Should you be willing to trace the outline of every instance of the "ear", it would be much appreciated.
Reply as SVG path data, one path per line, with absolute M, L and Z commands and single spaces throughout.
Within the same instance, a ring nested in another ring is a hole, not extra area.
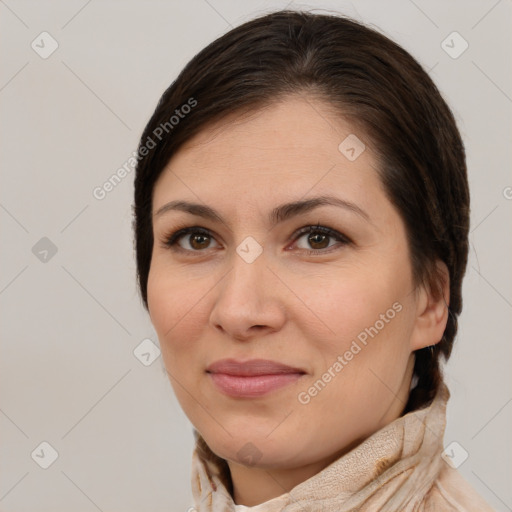
M 448 308 L 450 296 L 450 281 L 448 268 L 444 262 L 438 260 L 436 263 L 436 274 L 435 278 L 437 281 L 430 286 L 421 286 L 417 289 L 416 298 L 416 316 L 413 330 L 411 338 L 411 351 L 413 351 L 433 345 L 437 344 L 442 338 L 447 323 L 449 312 Z

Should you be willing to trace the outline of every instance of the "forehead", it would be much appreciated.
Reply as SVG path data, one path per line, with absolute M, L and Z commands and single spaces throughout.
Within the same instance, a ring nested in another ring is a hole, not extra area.
M 382 192 L 376 169 L 376 163 L 366 136 L 320 101 L 309 97 L 291 97 L 243 117 L 232 115 L 202 130 L 181 147 L 171 160 L 155 185 L 153 207 L 154 212 L 166 201 L 177 198 L 199 199 L 206 202 L 215 201 L 217 205 L 239 201 L 241 205 L 262 204 L 271 198 L 298 199 L 310 194 L 338 193 L 364 205 L 377 199 Z

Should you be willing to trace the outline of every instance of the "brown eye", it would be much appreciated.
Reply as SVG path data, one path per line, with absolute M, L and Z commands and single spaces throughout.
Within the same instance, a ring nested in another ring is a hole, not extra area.
M 190 235 L 188 239 L 189 241 L 190 246 L 197 250 L 206 249 L 209 244 L 210 240 L 208 236 L 201 234 L 197 234 L 195 235 Z
M 315 249 L 323 249 L 328 247 L 329 240 L 329 236 L 328 236 L 324 234 L 316 233 L 314 234 L 310 234 L 308 238 L 308 243 Z
M 309 226 L 300 230 L 296 235 L 296 240 L 302 239 L 306 240 L 306 246 L 301 247 L 298 243 L 298 248 L 303 250 L 310 254 L 320 255 L 329 252 L 331 247 L 339 246 L 343 246 L 352 242 L 349 239 L 337 231 L 327 227 L 318 225 L 314 226 Z M 330 244 L 330 238 L 339 243 Z
M 190 227 L 178 231 L 169 236 L 165 241 L 165 246 L 180 250 L 191 252 L 200 252 L 205 250 L 211 248 L 211 243 L 214 239 L 210 232 L 204 229 L 195 227 Z

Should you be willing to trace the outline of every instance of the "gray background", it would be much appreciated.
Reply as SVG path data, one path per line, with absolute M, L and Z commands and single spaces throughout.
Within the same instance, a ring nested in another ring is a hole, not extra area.
M 511 116 L 511 1 L 428 1 L 422 0 L 309 2 L 192 0 L 186 2 L 91 0 L 48 1 L 0 0 L 1 67 L 0 78 L 2 184 L 0 198 L 2 240 L 0 288 L 1 324 L 0 399 L 0 511 L 185 511 L 190 505 L 190 460 L 193 443 L 191 426 L 176 401 L 159 357 L 147 367 L 132 352 L 146 337 L 158 341 L 137 295 L 131 234 L 132 172 L 101 201 L 92 195 L 133 154 L 141 131 L 163 91 L 194 54 L 228 29 L 262 13 L 284 7 L 330 9 L 373 24 L 412 53 L 431 74 L 452 107 L 466 143 L 472 199 L 471 253 L 464 288 L 465 299 L 458 340 L 445 374 L 451 392 L 445 446 L 456 440 L 470 455 L 458 469 L 497 510 L 512 510 L 511 476 L 512 387 L 510 380 L 511 342 L 511 238 L 512 178 L 510 174 Z M 470 44 L 458 59 L 447 55 L 440 43 L 455 30 Z M 45 440 L 60 454 L 51 466 L 43 470 L 38 463 L 50 454 L 37 448 Z M 32 41 L 48 51 L 50 39 L 40 40 L 46 30 L 60 46 L 46 59 L 31 48 Z M 51 240 L 58 252 L 51 252 L 43 236 Z

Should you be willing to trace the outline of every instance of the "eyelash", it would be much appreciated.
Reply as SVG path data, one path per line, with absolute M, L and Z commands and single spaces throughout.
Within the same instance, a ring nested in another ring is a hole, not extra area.
M 169 248 L 176 252 L 197 253 L 206 252 L 207 249 L 194 251 L 182 248 L 176 245 L 180 239 L 190 234 L 198 234 L 209 237 L 213 237 L 209 230 L 196 226 L 192 226 L 179 229 L 164 237 L 163 248 Z M 350 239 L 337 231 L 326 226 L 322 226 L 318 224 L 304 227 L 296 231 L 292 236 L 294 242 L 306 234 L 319 233 L 335 239 L 343 246 L 353 243 Z M 320 256 L 331 252 L 339 247 L 332 246 L 328 248 L 315 250 L 301 249 L 305 253 L 310 256 Z

